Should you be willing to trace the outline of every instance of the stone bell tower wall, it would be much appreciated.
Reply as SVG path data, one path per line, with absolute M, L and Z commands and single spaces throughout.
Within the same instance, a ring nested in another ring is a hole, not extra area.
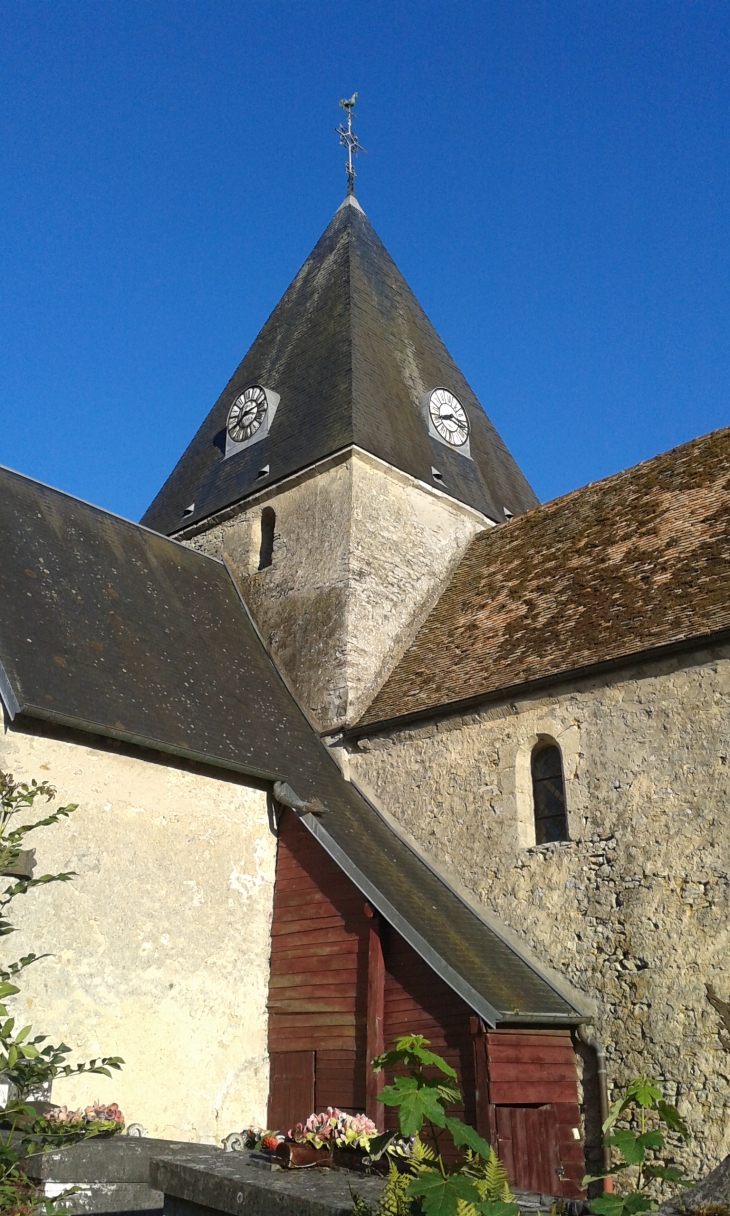
M 265 492 L 217 518 L 177 536 L 194 548 L 227 561 L 268 647 L 307 710 L 323 728 L 356 721 L 394 666 L 439 595 L 472 537 L 489 524 L 478 512 L 357 449 L 350 449 Z M 266 508 L 275 512 L 272 564 L 259 568 L 262 551 L 262 516 Z

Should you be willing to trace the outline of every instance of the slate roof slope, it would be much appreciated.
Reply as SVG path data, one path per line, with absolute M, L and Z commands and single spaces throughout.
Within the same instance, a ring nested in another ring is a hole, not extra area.
M 506 505 L 515 515 L 538 502 L 515 462 L 359 206 L 346 203 L 339 210 L 252 345 L 141 522 L 168 536 L 348 446 L 356 445 L 432 486 L 432 465 L 442 473 L 444 491 L 499 521 Z M 226 418 L 237 393 L 252 383 L 261 383 L 282 396 L 269 436 L 224 460 Z M 472 425 L 471 461 L 430 438 L 417 403 L 421 392 L 443 385 L 455 392 L 468 413 Z M 257 474 L 268 463 L 271 475 L 262 480 Z M 194 511 L 182 518 L 192 502 Z
M 326 810 L 322 823 L 329 845 L 341 849 L 351 871 L 364 876 L 375 892 L 374 902 L 402 916 L 411 940 L 427 941 L 436 969 L 448 962 L 475 1009 L 484 1014 L 520 1010 L 524 1018 L 575 1020 L 577 1010 L 448 889 L 388 827 L 366 800 L 347 782 L 287 688 L 261 641 L 225 565 L 157 534 L 11 472 L 0 469 L 0 694 L 11 714 L 28 715 L 261 777 L 287 782 L 301 799 L 319 798 Z
M 548 503 L 499 528 L 483 532 L 473 540 L 445 592 L 401 660 L 364 715 L 359 726 L 413 714 L 693 638 L 730 628 L 730 428 L 716 431 L 623 472 Z

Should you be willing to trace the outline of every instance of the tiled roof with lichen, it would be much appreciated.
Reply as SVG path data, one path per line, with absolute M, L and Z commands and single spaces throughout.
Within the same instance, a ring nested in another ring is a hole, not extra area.
M 535 509 L 506 524 L 479 534 L 472 542 L 445 592 L 360 722 L 370 724 L 459 702 L 730 628 L 730 427 L 711 433 L 597 483 L 593 483 Z

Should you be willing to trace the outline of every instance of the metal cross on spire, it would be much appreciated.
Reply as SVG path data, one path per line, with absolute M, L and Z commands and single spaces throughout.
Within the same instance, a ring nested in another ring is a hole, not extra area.
M 354 116 L 354 106 L 358 95 L 356 91 L 350 99 L 341 99 L 339 105 L 347 112 L 347 127 L 342 123 L 335 129 L 340 137 L 340 144 L 346 147 L 348 151 L 348 157 L 346 163 L 346 169 L 348 180 L 347 196 L 354 195 L 354 180 L 356 175 L 353 164 L 353 155 L 367 151 L 360 146 L 357 137 L 352 130 L 352 120 Z

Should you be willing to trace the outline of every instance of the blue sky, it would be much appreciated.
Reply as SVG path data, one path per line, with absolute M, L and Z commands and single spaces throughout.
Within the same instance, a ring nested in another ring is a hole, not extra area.
M 0 2 L 0 462 L 135 519 L 141 515 L 344 196 L 343 154 L 335 135 L 339 98 L 359 90 L 357 131 L 369 155 L 359 158 L 357 192 L 364 209 L 541 498 L 549 498 L 729 422 L 730 331 L 728 131 L 730 8 L 726 2 L 456 0 L 298 0 L 96 0 Z

